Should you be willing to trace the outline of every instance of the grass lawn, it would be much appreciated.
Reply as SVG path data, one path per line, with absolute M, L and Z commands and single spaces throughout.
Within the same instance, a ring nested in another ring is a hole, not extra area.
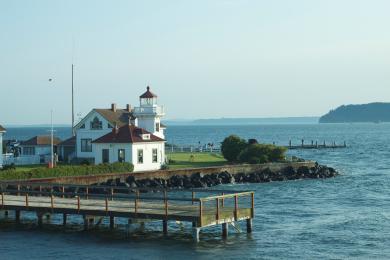
M 28 172 L 32 170 L 32 169 L 41 168 L 47 168 L 47 165 L 19 165 L 21 166 L 17 165 L 15 171 L 18 172 Z
M 167 158 L 174 161 L 168 164 L 170 170 L 171 169 L 189 168 L 204 167 L 217 166 L 226 165 L 227 161 L 223 157 L 221 154 L 217 153 L 167 153 Z M 191 154 L 193 156 L 191 159 Z

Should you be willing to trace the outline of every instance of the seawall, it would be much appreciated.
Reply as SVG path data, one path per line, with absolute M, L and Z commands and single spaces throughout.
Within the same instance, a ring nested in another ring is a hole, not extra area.
M 85 176 L 64 177 L 42 178 L 16 181 L 20 183 L 33 182 L 63 184 L 86 185 L 104 185 L 128 187 L 145 187 L 180 188 L 197 188 L 217 185 L 221 184 L 249 182 L 254 183 L 300 179 L 327 178 L 336 176 L 338 173 L 332 168 L 320 165 L 313 161 L 307 161 L 303 162 L 272 163 L 251 165 L 250 164 L 236 165 L 230 165 L 214 167 L 195 168 L 168 170 L 151 171 L 130 173 L 110 174 L 104 174 Z

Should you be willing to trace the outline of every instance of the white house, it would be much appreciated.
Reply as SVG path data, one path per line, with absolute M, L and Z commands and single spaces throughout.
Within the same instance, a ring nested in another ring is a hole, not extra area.
M 141 128 L 131 125 L 126 125 L 119 128 L 115 127 L 111 132 L 103 136 L 92 142 L 95 162 L 98 163 L 131 162 L 134 166 L 134 171 L 157 170 L 164 164 L 165 152 L 165 140 Z
M 76 157 L 93 160 L 95 163 L 123 161 L 134 162 L 135 171 L 144 170 L 154 170 L 160 168 L 165 158 L 165 139 L 164 131 L 165 127 L 161 122 L 161 118 L 165 115 L 163 107 L 157 104 L 157 95 L 153 94 L 148 86 L 147 91 L 139 97 L 139 106 L 132 109 L 130 105 L 126 105 L 126 109 L 118 109 L 116 104 L 112 104 L 110 109 L 94 109 L 75 126 L 76 138 Z M 115 140 L 117 131 L 122 134 L 126 131 L 132 136 L 126 136 L 122 139 L 123 143 L 119 143 Z M 139 163 L 135 160 L 138 150 L 142 150 L 144 154 L 145 162 Z M 118 156 L 118 150 L 125 153 L 125 155 Z M 150 140 L 146 139 L 142 139 L 142 134 L 146 138 L 150 136 Z M 157 163 L 154 156 L 156 152 L 157 148 Z M 141 133 L 140 140 L 135 137 Z M 152 156 L 154 160 L 149 160 Z M 147 153 L 151 153 L 150 157 Z
M 7 130 L 0 125 L 0 168 L 4 167 L 3 166 L 3 135 L 6 131 Z

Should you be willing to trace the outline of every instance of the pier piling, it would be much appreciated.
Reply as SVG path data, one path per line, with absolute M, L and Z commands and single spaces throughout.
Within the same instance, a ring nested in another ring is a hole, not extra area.
M 20 223 L 20 212 L 21 214 L 20 210 L 15 210 L 15 219 L 16 223 Z
M 222 236 L 223 238 L 227 238 L 228 236 L 228 223 L 223 223 L 222 226 Z
M 247 229 L 247 233 L 252 233 L 252 219 L 247 219 L 246 222 Z
M 112 216 L 110 216 L 110 229 L 114 229 L 115 227 L 115 218 Z
M 38 227 L 42 228 L 43 226 L 43 213 L 39 212 L 35 213 L 37 214 L 37 221 Z
M 67 222 L 67 215 L 65 212 L 63 215 L 63 226 L 66 226 Z
M 163 234 L 166 235 L 168 234 L 168 221 L 167 220 L 163 220 L 162 224 L 163 222 Z
M 200 231 L 200 228 L 194 227 L 192 229 L 192 235 L 195 242 L 199 242 L 200 238 L 199 240 Z

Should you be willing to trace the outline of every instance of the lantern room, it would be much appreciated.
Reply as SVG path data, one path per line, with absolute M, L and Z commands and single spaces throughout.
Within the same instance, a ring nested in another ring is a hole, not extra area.
M 140 96 L 140 106 L 153 106 L 157 105 L 157 95 L 156 95 L 150 91 L 150 87 L 148 85 L 147 87 L 147 91 Z

